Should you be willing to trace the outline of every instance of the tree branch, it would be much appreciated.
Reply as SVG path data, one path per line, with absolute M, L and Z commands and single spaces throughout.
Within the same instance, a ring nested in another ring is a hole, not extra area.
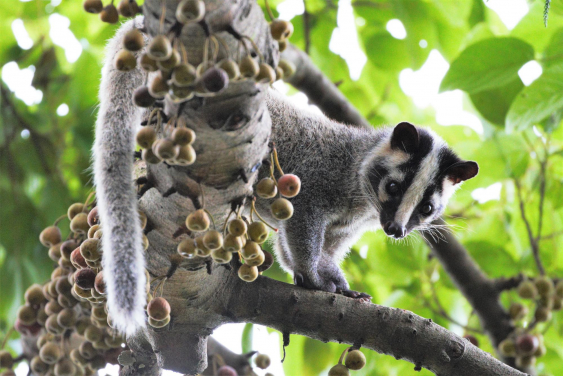
M 282 54 L 282 58 L 291 61 L 296 67 L 296 73 L 290 77 L 286 81 L 299 90 L 306 94 L 312 104 L 317 105 L 326 116 L 337 121 L 347 124 L 360 127 L 373 128 L 370 124 L 350 102 L 346 98 L 342 93 L 314 64 L 307 54 L 289 43 L 287 48 Z

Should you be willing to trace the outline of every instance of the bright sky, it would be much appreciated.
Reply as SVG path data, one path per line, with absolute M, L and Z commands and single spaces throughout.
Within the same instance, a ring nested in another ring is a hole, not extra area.
M 463 109 L 463 93 L 458 90 L 438 94 L 439 83 L 450 66 L 437 50 L 432 50 L 423 66 L 417 72 L 407 68 L 401 72 L 399 78 L 401 89 L 412 98 L 416 106 L 422 109 L 431 107 L 435 110 L 437 123 L 443 125 L 466 125 L 481 134 L 483 127 L 478 117 Z M 353 80 L 358 80 L 367 59 L 359 43 L 355 25 L 363 20 L 355 20 L 350 0 L 339 0 L 337 19 L 337 25 L 332 34 L 329 46 L 333 52 L 343 57 L 347 63 Z M 79 58 L 88 41 L 79 41 L 70 29 L 70 19 L 54 12 L 62 0 L 53 0 L 44 7 L 49 14 L 50 31 L 49 35 L 53 43 L 64 49 L 67 61 L 72 64 Z M 19 67 L 14 61 L 3 64 L 1 77 L 8 87 L 16 96 L 29 105 L 40 103 L 44 94 L 30 85 L 35 71 L 35 66 Z M 253 337 L 255 348 L 269 355 L 272 360 L 272 365 L 268 371 L 277 376 L 284 376 L 280 361 L 279 334 L 273 333 L 269 334 L 265 327 L 255 326 Z M 489 0 L 484 3 L 496 13 L 508 29 L 512 29 L 529 10 L 526 0 Z M 222 343 L 233 351 L 241 352 L 240 339 L 244 324 L 232 324 L 223 326 L 215 331 L 214 336 Z M 286 0 L 277 7 L 281 19 L 289 20 L 304 12 L 303 0 Z M 476 189 L 472 194 L 473 198 L 481 203 L 491 200 L 499 200 L 502 187 L 502 183 L 496 183 L 488 187 Z M 33 43 L 21 19 L 15 19 L 11 26 L 18 45 L 23 49 L 31 48 Z M 535 60 L 525 64 L 518 73 L 524 84 L 529 85 L 542 74 L 541 66 Z M 403 39 L 407 37 L 407 32 L 401 20 L 394 19 L 387 22 L 386 29 L 394 38 Z M 309 106 L 305 95 L 299 92 L 290 98 L 298 105 L 320 111 L 314 106 Z M 60 117 L 68 114 L 69 106 L 62 102 L 56 112 Z M 27 366 L 21 362 L 16 371 L 18 376 L 27 375 Z M 284 82 L 277 82 L 274 86 L 283 92 L 290 90 Z M 117 375 L 117 367 L 108 367 L 103 374 Z M 428 44 L 423 38 L 419 43 L 420 48 L 427 48 Z M 367 255 L 367 247 L 360 252 L 363 258 Z M 180 375 L 167 371 L 166 376 Z M 22 137 L 29 137 L 29 133 L 22 132 Z

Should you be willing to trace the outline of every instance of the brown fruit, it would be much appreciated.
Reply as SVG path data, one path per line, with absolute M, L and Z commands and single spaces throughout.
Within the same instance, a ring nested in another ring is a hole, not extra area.
M 282 52 L 287 48 L 288 44 L 287 40 L 280 40 L 282 41 L 278 41 L 279 51 Z
M 10 369 L 13 367 L 14 361 L 12 356 L 8 351 L 4 350 L 0 350 L 0 369 L 5 368 Z
M 348 370 L 345 365 L 339 364 L 334 366 L 329 370 L 328 376 L 350 376 L 350 374 Z
M 293 174 L 285 174 L 279 178 L 277 184 L 278 182 L 278 188 L 281 194 L 286 197 L 291 198 L 296 196 L 300 191 L 301 186 L 301 182 L 299 177 Z
M 149 92 L 151 96 L 157 99 L 163 99 L 168 92 L 170 88 L 162 74 L 158 72 L 158 74 L 154 76 L 149 86 Z
M 46 313 L 50 316 L 58 314 L 63 308 L 58 302 L 57 300 L 52 300 L 46 304 L 45 309 Z
M 161 297 L 158 297 L 153 299 L 148 303 L 147 308 L 147 312 L 150 318 L 156 321 L 161 321 L 166 319 L 170 314 L 171 308 L 167 300 Z
M 555 293 L 559 298 L 563 298 L 563 279 L 560 279 L 555 286 Z
M 95 207 L 91 209 L 87 216 L 87 222 L 89 226 L 93 226 L 99 224 L 100 224 L 99 216 L 97 207 Z
M 117 9 L 113 4 L 110 4 L 103 8 L 103 9 L 100 13 L 100 17 L 101 21 L 108 23 L 113 24 L 117 23 L 119 20 L 119 15 Z
M 85 359 L 90 360 L 94 358 L 97 354 L 98 353 L 96 349 L 95 350 L 91 342 L 84 342 L 80 344 L 79 348 L 79 352 Z
M 229 78 L 227 73 L 223 69 L 215 67 L 211 67 L 204 72 L 201 78 L 203 85 L 207 91 L 213 93 L 217 93 L 223 90 L 228 86 L 229 82 Z
M 133 97 L 133 103 L 137 106 L 143 108 L 147 108 L 151 106 L 155 103 L 156 99 L 152 96 L 148 87 L 146 86 L 141 86 L 134 90 Z M 142 129 L 148 128 L 147 126 Z
M 237 252 L 241 250 L 243 246 L 243 241 L 241 237 L 237 237 L 231 234 L 228 234 L 225 238 L 223 244 L 223 249 L 224 249 L 229 252 Z
M 86 268 L 87 266 L 86 262 L 84 258 L 80 252 L 80 248 L 78 246 L 71 254 L 70 260 L 73 266 L 77 269 Z
M 253 78 L 257 76 L 260 70 L 260 68 L 258 64 L 251 56 L 248 55 L 241 59 L 241 60 L 239 64 L 239 68 L 241 76 L 244 78 Z
M 103 275 L 103 270 L 98 272 L 95 278 L 94 285 L 95 290 L 100 294 L 105 295 L 107 291 L 105 281 Z
M 278 68 L 279 66 L 283 71 L 283 75 L 284 79 L 288 79 L 290 77 L 294 74 L 296 69 L 295 65 L 291 62 L 287 60 L 283 59 L 281 59 L 278 64 Z
M 189 128 L 181 127 L 177 128 L 173 131 L 171 136 L 174 143 L 174 144 L 184 146 L 182 145 L 187 145 L 191 144 L 195 141 L 196 135 L 194 131 Z
M 558 311 L 562 309 L 563 309 L 563 300 L 557 296 L 554 296 L 552 299 L 553 304 L 552 305 L 552 310 L 554 311 Z
M 126 33 L 123 39 L 123 45 L 125 49 L 129 51 L 134 52 L 138 51 L 142 49 L 144 45 L 144 39 L 142 34 L 137 28 L 133 28 Z
M 258 368 L 263 369 L 267 369 L 270 365 L 271 362 L 269 356 L 265 354 L 258 354 L 254 360 L 255 363 Z
M 74 250 L 78 247 L 78 242 L 72 239 L 71 239 L 62 243 L 60 248 L 61 254 L 62 257 L 68 260 L 70 260 L 71 255 Z
M 518 294 L 521 298 L 526 299 L 534 299 L 536 298 L 538 293 L 537 289 L 535 285 L 532 281 L 526 280 L 522 281 L 518 287 Z
M 139 146 L 144 149 L 146 149 L 151 148 L 153 144 L 156 140 L 157 139 L 157 135 L 155 129 L 151 126 L 145 126 L 138 131 L 136 137 L 136 141 Z
M 89 268 L 83 268 L 83 269 L 76 271 L 74 275 L 75 283 L 77 285 L 84 290 L 88 290 L 94 288 L 96 276 L 96 272 Z
M 48 254 L 52 261 L 58 262 L 61 257 L 61 253 L 60 249 L 61 243 L 54 245 L 53 246 L 49 248 Z
M 59 347 L 56 343 L 52 342 L 48 342 L 42 346 L 39 352 L 39 356 L 41 360 L 47 364 L 52 365 L 56 363 L 61 357 L 62 353 Z
M 218 67 L 222 69 L 227 73 L 228 77 L 231 81 L 234 80 L 238 79 L 240 75 L 240 70 L 238 65 L 234 60 L 230 58 L 228 58 L 221 60 L 217 65 Z
M 66 276 L 62 276 L 64 277 L 60 277 L 56 280 L 56 284 L 55 287 L 58 294 L 63 295 L 64 295 L 70 298 L 71 294 L 72 285 Z
M 517 353 L 520 355 L 531 355 L 536 352 L 539 345 L 539 341 L 538 338 L 530 334 L 524 334 L 517 337 L 515 341 Z
M 203 242 L 206 248 L 207 248 L 213 251 L 214 250 L 219 249 L 222 247 L 223 243 L 223 238 L 221 234 L 221 233 L 216 230 L 209 230 L 204 234 L 203 238 Z
M 146 52 L 145 54 L 141 55 L 140 61 L 139 63 L 142 69 L 148 72 L 153 72 L 158 70 L 158 68 L 156 60 L 152 59 Z
M 153 153 L 160 158 L 165 160 L 175 158 L 176 154 L 175 146 L 172 140 L 168 138 L 163 138 L 165 139 L 160 139 L 152 145 Z
M 198 22 L 202 20 L 205 14 L 205 3 L 201 0 L 183 0 L 178 6 L 176 13 L 176 17 L 179 22 L 185 24 L 193 22 Z
M 86 12 L 94 14 L 100 13 L 103 9 L 103 4 L 101 0 L 85 0 L 83 4 L 83 7 Z
M 267 270 L 273 265 L 274 259 L 271 253 L 267 251 L 263 250 L 263 251 L 265 258 L 263 263 L 258 267 L 258 271 L 260 272 L 263 272 Z
M 141 12 L 140 8 L 136 2 L 135 0 L 121 0 L 117 8 L 120 15 L 127 18 L 132 17 Z
M 43 361 L 41 359 L 38 355 L 33 357 L 30 363 L 30 368 L 32 372 L 38 375 L 46 374 L 49 369 L 49 365 Z
M 247 231 L 247 226 L 245 221 L 239 218 L 235 218 L 237 219 L 231 220 L 228 224 L 228 233 L 236 237 L 244 235 Z
M 196 68 L 192 65 L 188 63 L 182 63 L 174 68 L 172 75 L 172 80 L 174 84 L 180 87 L 183 87 L 191 85 L 195 82 L 196 78 Z
M 177 165 L 184 166 L 188 166 L 194 163 L 196 159 L 196 153 L 194 149 L 191 145 L 175 145 L 176 152 L 176 156 L 174 159 Z
M 149 325 L 155 328 L 162 328 L 168 325 L 170 321 L 170 316 L 169 316 L 163 320 L 159 321 L 157 321 L 149 317 L 148 321 Z
M 510 305 L 509 312 L 511 319 L 516 321 L 521 319 L 525 317 L 527 315 L 528 311 L 527 307 L 522 304 L 522 303 L 518 302 L 514 302 Z
M 88 342 L 97 342 L 103 339 L 103 330 L 93 325 L 89 325 L 86 329 L 84 333 L 84 336 Z
M 251 282 L 257 279 L 258 275 L 259 275 L 258 270 L 256 266 L 250 266 L 247 264 L 242 264 L 238 271 L 239 278 L 247 282 Z
M 168 59 L 172 54 L 173 49 L 169 39 L 164 35 L 161 34 L 156 36 L 149 45 L 147 53 L 151 58 L 157 61 L 162 61 Z
M 121 50 L 116 56 L 114 62 L 116 69 L 123 72 L 127 72 L 132 70 L 136 68 L 137 61 L 134 55 L 129 51 L 125 50 Z
M 274 69 L 269 65 L 265 63 L 261 63 L 259 66 L 259 72 L 257 76 L 256 75 L 256 80 L 257 82 L 273 84 L 276 80 L 276 73 Z
M 37 315 L 37 311 L 30 306 L 28 305 L 24 305 L 19 308 L 17 313 L 17 317 L 20 322 L 24 325 L 28 326 L 32 325 L 36 323 Z
M 77 317 L 76 313 L 74 309 L 68 308 L 64 308 L 57 316 L 57 321 L 60 327 L 68 329 L 73 328 L 77 321 Z
M 262 178 L 258 183 L 256 187 L 256 194 L 261 198 L 272 198 L 276 196 L 277 192 L 277 188 L 276 184 L 273 179 L 269 178 Z
M 210 220 L 208 214 L 203 209 L 199 209 L 189 215 L 186 220 L 186 225 L 189 230 L 197 232 L 204 231 L 208 229 L 210 224 Z
M 173 50 L 169 57 L 165 60 L 157 61 L 157 65 L 161 71 L 163 71 L 168 72 L 172 70 L 179 64 L 181 59 L 179 54 L 177 50 Z
M 545 322 L 550 321 L 552 317 L 552 313 L 550 309 L 545 307 L 538 307 L 535 312 L 535 317 L 536 321 L 541 322 Z
M 81 366 L 86 365 L 87 361 L 80 353 L 77 347 L 76 349 L 72 349 L 69 355 L 69 357 L 74 364 L 79 365 Z
M 146 163 L 153 164 L 157 164 L 163 161 L 157 156 L 153 153 L 152 148 L 150 149 L 143 149 L 142 154 L 142 158 Z
M 87 239 L 80 245 L 80 252 L 86 261 L 92 261 L 94 262 L 100 260 L 101 254 L 99 248 L 101 244 L 99 239 Z
M 279 66 L 275 68 L 276 77 L 276 81 L 281 80 L 284 78 L 284 73 L 282 69 Z
M 217 371 L 217 376 L 238 376 L 238 374 L 235 369 L 227 365 L 222 365 Z
M 224 264 L 229 263 L 232 259 L 232 252 L 228 251 L 223 248 L 219 248 L 221 249 L 216 249 L 211 251 L 211 256 L 214 261 L 219 264 Z
M 271 212 L 274 217 L 279 220 L 286 220 L 292 217 L 293 213 L 293 206 L 289 200 L 282 198 L 277 198 L 271 205 Z
M 552 279 L 546 276 L 540 276 L 535 279 L 534 282 L 535 285 L 539 294 L 543 297 L 548 297 L 553 294 L 554 289 L 554 285 Z
M 270 30 L 272 35 L 275 40 L 279 41 L 283 41 L 289 38 L 293 34 L 294 28 L 291 22 L 283 20 L 277 19 L 270 22 Z
M 39 309 L 37 313 L 37 323 L 42 326 L 44 326 L 48 317 L 44 307 Z
M 182 240 L 178 245 L 177 250 L 177 251 L 181 256 L 187 258 L 191 258 L 195 256 L 196 254 L 196 246 L 194 240 L 195 239 L 190 238 Z
M 79 213 L 71 220 L 70 224 L 70 228 L 72 232 L 82 235 L 83 234 L 87 234 L 89 228 L 88 221 L 88 215 L 85 213 Z
M 55 335 L 58 335 L 63 333 L 65 329 L 61 326 L 59 325 L 58 320 L 58 314 L 54 314 L 50 316 L 49 316 L 47 320 L 46 319 L 45 327 L 48 332 Z
M 211 250 L 206 247 L 205 246 L 203 242 L 203 236 L 200 236 L 195 238 L 196 248 L 196 252 L 197 256 L 202 257 L 206 257 L 210 255 L 211 254 Z
M 43 289 L 41 285 L 37 284 L 34 284 L 28 288 L 25 293 L 25 297 L 26 303 L 30 306 L 36 306 L 46 301 L 46 299 L 43 293 Z
M 39 238 L 41 243 L 46 247 L 51 247 L 61 242 L 62 238 L 61 232 L 59 228 L 56 226 L 49 226 L 42 231 Z
M 349 351 L 346 355 L 345 361 L 345 365 L 348 369 L 353 370 L 358 370 L 362 369 L 365 365 L 366 364 L 366 360 L 365 356 L 361 351 L 357 350 L 351 350 L 353 351 Z

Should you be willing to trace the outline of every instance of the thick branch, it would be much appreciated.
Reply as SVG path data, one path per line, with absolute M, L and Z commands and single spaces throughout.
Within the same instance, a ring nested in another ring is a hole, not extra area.
M 307 54 L 290 44 L 282 54 L 282 58 L 291 61 L 296 67 L 296 72 L 287 81 L 296 88 L 306 94 L 312 104 L 317 105 L 326 116 L 330 118 L 343 123 L 361 127 L 370 128 L 372 127 L 369 123 L 351 103 L 346 98 L 342 93 L 314 64 Z

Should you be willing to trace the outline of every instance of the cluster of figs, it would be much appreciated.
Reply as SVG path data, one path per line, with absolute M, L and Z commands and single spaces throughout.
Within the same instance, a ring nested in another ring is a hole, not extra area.
M 350 370 L 359 370 L 363 368 L 366 363 L 366 359 L 364 354 L 359 350 L 350 348 L 346 348 L 340 357 L 338 363 L 329 370 L 328 376 L 350 376 Z
M 555 281 L 550 277 L 543 275 L 533 279 L 525 278 L 519 285 L 517 289 L 518 296 L 522 299 L 531 303 L 534 309 L 532 314 L 527 305 L 520 301 L 516 301 L 512 302 L 509 308 L 509 314 L 512 320 L 519 325 L 511 335 L 499 344 L 499 350 L 503 355 L 516 358 L 516 365 L 520 368 L 524 368 L 532 366 L 536 363 L 537 358 L 546 354 L 546 349 L 542 333 L 536 329 L 538 325 L 544 323 L 549 323 L 552 319 L 552 312 L 561 310 L 563 307 L 563 280 L 559 280 Z

